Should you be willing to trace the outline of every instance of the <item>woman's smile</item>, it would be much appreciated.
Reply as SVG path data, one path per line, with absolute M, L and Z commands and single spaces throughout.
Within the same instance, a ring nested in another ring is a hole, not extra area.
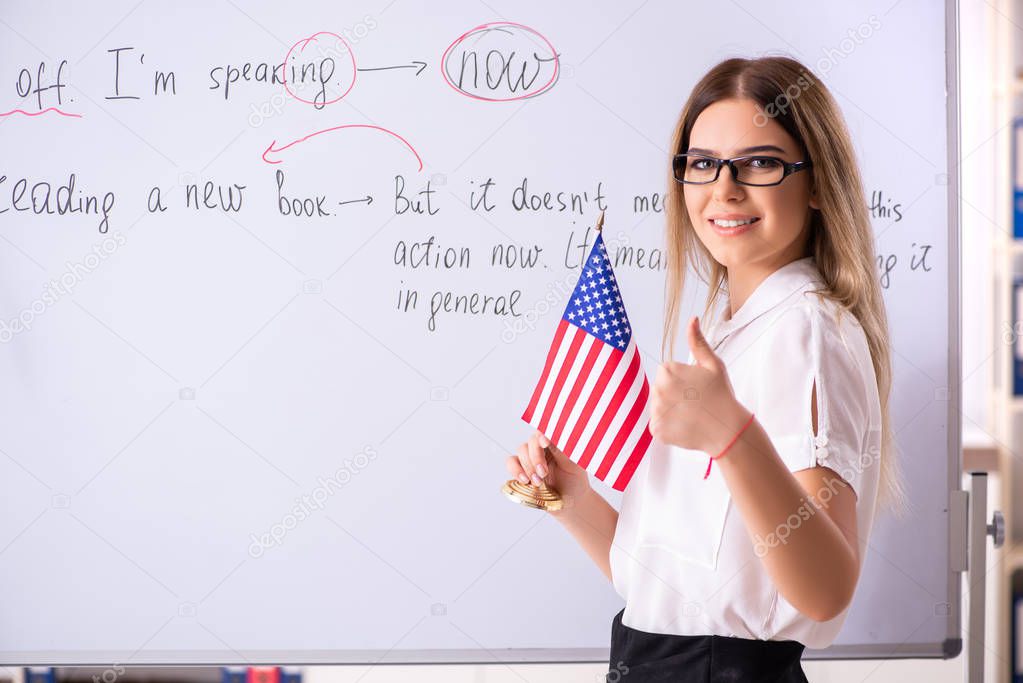
M 729 237 L 744 234 L 760 224 L 760 217 L 746 217 L 733 219 L 714 218 L 707 220 L 718 235 Z

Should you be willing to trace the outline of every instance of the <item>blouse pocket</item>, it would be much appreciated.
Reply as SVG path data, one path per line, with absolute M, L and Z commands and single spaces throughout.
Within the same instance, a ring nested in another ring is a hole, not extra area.
M 645 482 L 644 503 L 640 516 L 637 543 L 640 548 L 656 548 L 673 554 L 683 560 L 711 569 L 716 569 L 719 552 L 722 544 L 730 501 L 730 493 L 718 467 L 712 467 L 710 475 L 704 480 L 709 456 L 704 452 L 667 445 L 654 440 L 645 457 L 650 459 Z

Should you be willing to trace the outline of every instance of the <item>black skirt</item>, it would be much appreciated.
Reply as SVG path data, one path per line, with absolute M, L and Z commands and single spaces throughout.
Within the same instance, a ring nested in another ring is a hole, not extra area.
M 605 680 L 612 683 L 808 683 L 800 663 L 804 646 L 801 642 L 790 640 L 760 640 L 714 635 L 687 636 L 644 632 L 622 624 L 623 609 L 613 618 L 609 670 Z

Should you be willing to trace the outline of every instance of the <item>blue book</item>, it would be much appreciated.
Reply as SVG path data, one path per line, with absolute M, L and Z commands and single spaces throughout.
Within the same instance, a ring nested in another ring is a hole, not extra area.
M 226 666 L 221 668 L 221 679 L 222 683 L 246 683 L 247 675 L 247 666 Z
M 1012 178 L 1013 216 L 1013 236 L 1018 239 L 1023 237 L 1023 117 L 1018 117 L 1013 120 L 1013 128 L 1011 148 L 1011 166 L 1010 173 Z
M 1012 342 L 1013 395 L 1018 396 L 1023 396 L 1023 278 L 1018 277 L 1013 279 L 1011 306 L 1011 334 L 1009 338 Z
M 1023 569 L 1017 568 L 1012 573 L 1010 584 L 1011 589 L 1010 632 L 1009 638 L 1011 655 L 1010 670 L 1012 683 L 1023 683 Z
M 25 683 L 56 683 L 56 667 L 26 667 L 24 670 L 24 679 Z
M 279 683 L 301 683 L 302 673 L 301 675 L 302 669 L 300 666 L 281 666 Z

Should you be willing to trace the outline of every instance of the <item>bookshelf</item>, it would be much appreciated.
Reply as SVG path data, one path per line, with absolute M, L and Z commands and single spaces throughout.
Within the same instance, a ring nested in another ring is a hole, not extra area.
M 990 479 L 1000 489 L 991 492 L 1003 512 L 1006 525 L 1006 541 L 988 575 L 998 627 L 987 639 L 991 646 L 1004 655 L 990 672 L 999 683 L 1012 683 L 1014 666 L 1012 652 L 1013 576 L 1023 576 L 1023 505 L 1014 500 L 1013 492 L 1023 490 L 1023 398 L 1014 394 L 1014 349 L 1023 330 L 1019 325 L 1013 326 L 1013 283 L 1016 278 L 1023 278 L 1023 238 L 1014 238 L 1014 132 L 1013 120 L 1023 115 L 1023 39 L 1017 26 L 1023 15 L 1018 4 L 1007 0 L 994 0 L 988 6 L 988 25 L 991 31 L 993 106 L 995 165 L 992 177 L 996 224 L 1002 229 L 992 229 L 991 254 L 992 275 L 990 281 L 994 315 L 991 329 L 994 358 L 989 410 L 993 440 L 989 465 L 996 468 L 998 476 Z M 1023 164 L 1023 149 L 1018 149 L 1015 164 Z

